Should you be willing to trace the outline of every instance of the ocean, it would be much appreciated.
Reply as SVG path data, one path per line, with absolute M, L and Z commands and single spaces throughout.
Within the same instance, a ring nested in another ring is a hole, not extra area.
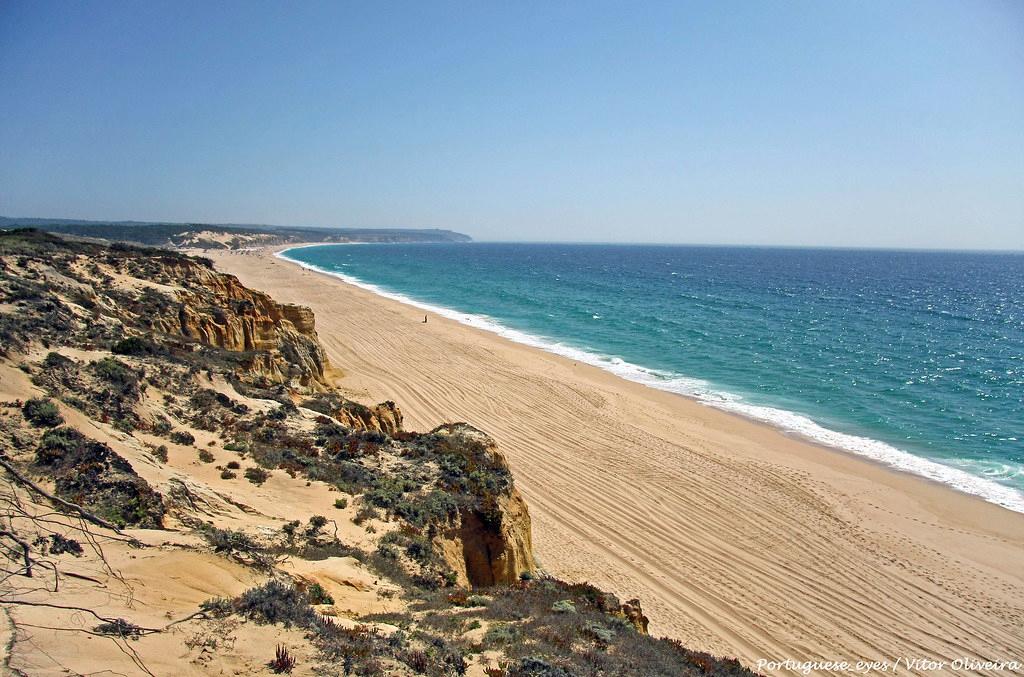
M 633 381 L 698 399 L 703 402 L 952 486 L 1013 510 L 1024 512 L 1024 254 L 734 247 L 562 244 L 461 243 L 447 244 L 326 245 L 289 249 L 283 257 L 435 313 L 602 368 Z

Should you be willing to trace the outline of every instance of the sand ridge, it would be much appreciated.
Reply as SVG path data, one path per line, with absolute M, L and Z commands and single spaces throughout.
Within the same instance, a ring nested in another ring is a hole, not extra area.
M 535 550 L 542 566 L 560 577 L 589 581 L 625 596 L 640 596 L 652 621 L 651 632 L 678 638 L 690 647 L 739 657 L 755 668 L 759 659 L 892 660 L 898 658 L 1024 660 L 1024 517 L 948 488 L 787 436 L 767 427 L 439 317 L 422 324 L 423 312 L 274 257 L 271 251 L 212 253 L 216 266 L 280 301 L 310 305 L 329 359 L 346 374 L 337 385 L 366 403 L 390 399 L 400 404 L 409 429 L 428 429 L 443 421 L 469 421 L 492 435 L 506 454 L 533 514 Z

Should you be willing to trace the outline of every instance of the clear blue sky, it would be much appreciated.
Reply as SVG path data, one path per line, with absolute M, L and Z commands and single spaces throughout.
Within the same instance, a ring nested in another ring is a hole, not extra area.
M 0 12 L 0 211 L 2 215 L 380 227 L 413 226 L 453 228 L 482 239 L 695 242 L 1024 249 L 1024 3 L 1017 0 L 645 3 L 465 3 L 49 2 L 2 0 Z

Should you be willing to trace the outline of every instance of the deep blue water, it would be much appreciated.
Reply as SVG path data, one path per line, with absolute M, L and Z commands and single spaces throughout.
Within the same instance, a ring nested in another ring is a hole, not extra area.
M 1011 254 L 718 247 L 469 243 L 461 244 L 319 246 L 288 250 L 286 257 L 459 319 L 605 368 L 631 379 L 684 394 L 953 485 L 1024 512 L 1024 254 Z

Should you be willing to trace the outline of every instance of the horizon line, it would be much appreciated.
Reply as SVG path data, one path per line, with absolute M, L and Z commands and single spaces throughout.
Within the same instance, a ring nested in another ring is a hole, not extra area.
M 20 221 L 60 221 L 84 224 L 107 224 L 143 227 L 152 226 L 203 226 L 351 230 L 394 230 L 445 231 L 470 236 L 475 243 L 606 245 L 718 247 L 792 249 L 887 251 L 933 253 L 983 253 L 1024 254 L 1024 248 L 948 247 L 933 247 L 906 245 L 864 245 L 768 243 L 734 243 L 679 241 L 674 242 L 658 241 L 554 240 L 477 239 L 468 233 L 439 226 L 365 226 L 343 225 L 307 225 L 232 222 L 159 220 L 147 221 L 132 219 L 106 219 L 71 217 L 38 217 L 20 216 L 16 217 L 0 215 L 0 220 Z M 37 225 L 18 226 L 13 227 L 41 227 Z M 468 244 L 464 242 L 446 244 Z

